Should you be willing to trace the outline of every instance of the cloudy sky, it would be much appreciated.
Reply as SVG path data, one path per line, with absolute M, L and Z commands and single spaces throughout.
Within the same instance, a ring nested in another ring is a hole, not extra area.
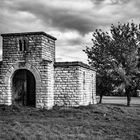
M 56 45 L 56 57 L 57 61 L 82 61 L 86 63 L 87 59 L 86 54 L 81 50 L 85 49 L 85 46 L 90 46 L 91 44 L 92 33 L 96 28 L 100 28 L 107 31 L 112 23 L 132 21 L 132 20 L 136 23 L 140 23 L 140 0 L 0 0 L 0 33 L 19 32 L 41 31 L 45 31 L 45 32 L 54 36 L 57 38 Z M 1 44 L 0 49 L 1 51 Z

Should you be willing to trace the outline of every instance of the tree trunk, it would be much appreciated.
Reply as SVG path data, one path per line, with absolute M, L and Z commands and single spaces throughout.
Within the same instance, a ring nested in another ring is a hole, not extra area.
M 130 106 L 131 97 L 130 92 L 131 94 L 131 89 L 129 87 L 126 91 L 127 101 L 127 106 Z
M 102 103 L 102 99 L 103 95 L 101 94 L 100 93 L 100 98 L 99 103 Z
M 130 106 L 131 97 L 129 93 L 127 96 L 127 106 Z

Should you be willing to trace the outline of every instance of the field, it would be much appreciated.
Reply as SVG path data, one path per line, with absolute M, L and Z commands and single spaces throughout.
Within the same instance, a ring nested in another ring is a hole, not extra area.
M 127 104 L 127 98 L 125 97 L 120 97 L 114 96 L 116 97 L 110 96 L 104 96 L 103 99 L 103 103 L 107 104 L 111 104 L 122 105 L 123 106 Z M 131 106 L 140 106 L 140 97 L 132 97 L 131 102 Z M 99 101 L 99 97 L 97 97 L 97 101 Z
M 104 97 L 103 104 L 90 105 L 86 107 L 68 108 L 55 108 L 48 111 L 44 109 L 40 110 L 35 108 L 8 106 L 0 105 L 0 140 L 140 140 L 140 97 L 132 98 L 132 105 L 129 107 L 126 106 L 126 98 L 122 97 Z

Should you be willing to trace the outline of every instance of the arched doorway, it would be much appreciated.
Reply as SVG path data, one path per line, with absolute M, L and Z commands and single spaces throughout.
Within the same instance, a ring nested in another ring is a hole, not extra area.
M 36 96 L 35 92 L 36 84 L 34 76 L 29 70 L 23 69 L 18 69 L 20 70 L 16 70 L 13 76 L 12 81 L 12 104 L 27 106 L 30 106 L 35 107 L 36 100 Z

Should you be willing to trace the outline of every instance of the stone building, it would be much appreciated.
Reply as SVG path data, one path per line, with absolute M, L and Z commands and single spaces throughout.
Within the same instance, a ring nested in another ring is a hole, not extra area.
M 2 34 L 2 47 L 3 49 L 2 60 L 0 63 L 0 104 L 4 104 L 9 105 L 14 104 L 26 106 L 31 106 L 39 108 L 51 108 L 55 105 L 62 106 L 75 106 L 92 104 L 96 104 L 96 73 L 94 69 L 85 64 L 81 62 L 55 62 L 55 42 L 56 38 L 47 34 L 44 32 L 27 32 L 25 33 L 14 33 Z

